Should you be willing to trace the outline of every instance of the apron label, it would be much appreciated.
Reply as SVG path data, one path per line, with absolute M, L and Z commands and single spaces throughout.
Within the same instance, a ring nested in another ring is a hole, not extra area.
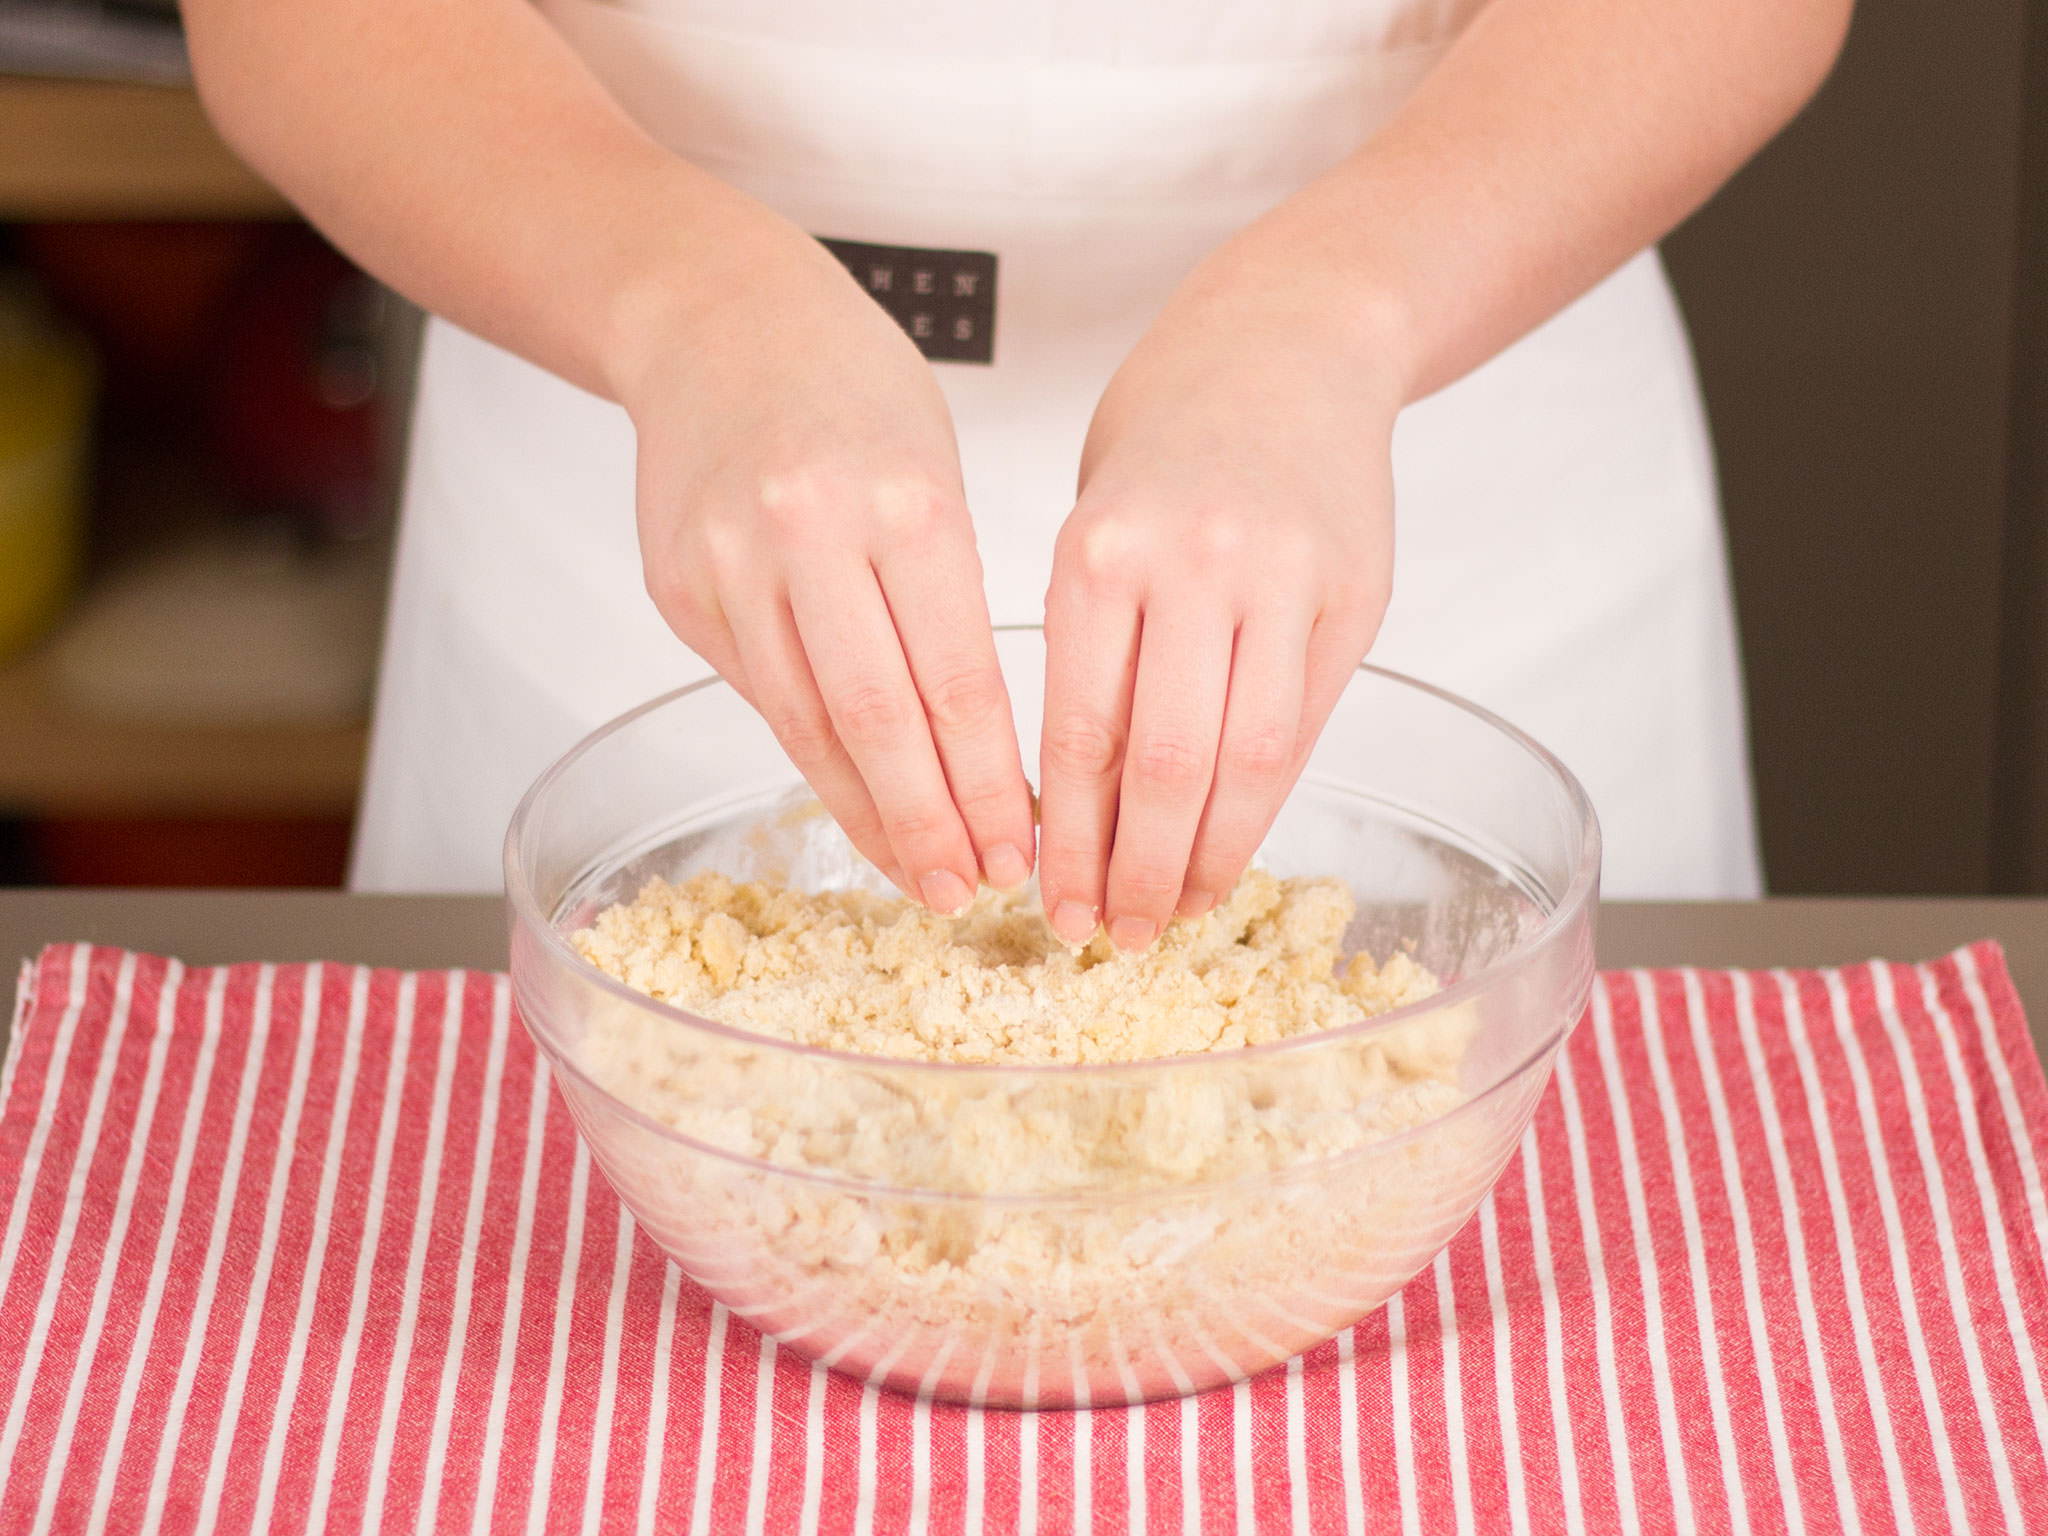
M 821 243 L 843 264 L 865 291 L 900 325 L 928 360 L 984 364 L 992 364 L 997 257 L 994 253 L 907 248 L 822 238 Z

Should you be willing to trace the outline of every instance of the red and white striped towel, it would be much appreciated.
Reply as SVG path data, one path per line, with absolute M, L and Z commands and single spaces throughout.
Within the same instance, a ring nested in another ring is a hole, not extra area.
M 1489 1202 L 1429 1271 L 1352 1332 L 1245 1386 L 1136 1410 L 1017 1414 L 917 1404 L 814 1369 L 713 1305 L 636 1232 L 586 1158 L 496 975 L 251 965 L 204 971 L 114 950 L 60 945 L 24 972 L 0 1109 L 0 1531 L 669 1530 L 1239 1530 L 2048 1529 L 2048 1278 L 2042 1166 L 2048 1099 L 2000 953 L 1987 943 L 1930 964 L 1787 973 L 1651 972 L 1604 975 L 1522 1149 Z

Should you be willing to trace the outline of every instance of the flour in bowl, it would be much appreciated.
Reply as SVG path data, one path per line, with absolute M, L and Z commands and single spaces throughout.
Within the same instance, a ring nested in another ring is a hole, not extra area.
M 606 1109 L 580 1082 L 563 1083 L 614 1183 L 660 1242 L 736 1310 L 787 1343 L 880 1379 L 981 1402 L 1040 1406 L 1083 1400 L 1114 1378 L 1126 1398 L 1172 1391 L 1191 1350 L 1211 1361 L 1197 1375 L 1245 1375 L 1351 1322 L 1442 1244 L 1512 1147 L 1485 1123 L 1460 1125 L 1461 1068 L 1474 1023 L 1465 1007 L 1424 1011 L 1377 1029 L 1340 1029 L 1434 994 L 1437 980 L 1407 955 L 1342 954 L 1355 904 L 1342 882 L 1251 873 L 1208 915 L 1174 921 L 1147 952 L 1122 955 L 1101 938 L 1070 952 L 1026 899 L 984 892 L 962 917 L 942 918 L 899 899 L 852 891 L 809 893 L 702 872 L 675 884 L 655 880 L 572 936 L 583 958 L 634 989 L 733 1031 L 707 1031 L 614 998 L 590 1006 L 573 1060 L 589 1083 L 685 1141 L 605 1128 Z M 1244 1343 L 1243 1318 L 1264 1318 Z
M 1135 956 L 1118 952 L 1102 934 L 1076 953 L 1059 941 L 1029 896 L 984 891 L 965 915 L 948 919 L 903 900 L 855 891 L 809 893 L 702 872 L 679 885 L 652 880 L 632 903 L 612 906 L 574 940 L 583 958 L 638 990 L 686 1011 L 792 1043 L 884 1057 L 990 1065 L 1045 1066 L 1130 1062 L 1265 1044 L 1357 1021 L 1433 994 L 1436 980 L 1402 953 L 1377 966 L 1369 955 L 1340 956 L 1341 942 L 1355 908 L 1348 890 L 1336 879 L 1282 879 L 1254 870 L 1209 914 L 1171 922 L 1154 945 Z

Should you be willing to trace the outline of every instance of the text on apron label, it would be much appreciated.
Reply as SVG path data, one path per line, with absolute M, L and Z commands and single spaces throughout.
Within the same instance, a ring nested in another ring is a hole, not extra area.
M 993 253 L 895 247 L 820 237 L 822 242 L 863 288 L 900 325 L 928 360 L 992 364 L 997 257 Z

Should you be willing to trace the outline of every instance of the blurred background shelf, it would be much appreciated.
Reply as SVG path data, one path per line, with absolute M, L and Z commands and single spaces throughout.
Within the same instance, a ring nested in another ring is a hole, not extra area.
M 226 728 L 98 722 L 67 711 L 51 698 L 29 662 L 0 667 L 0 771 L 0 814 L 21 817 L 349 817 L 356 802 L 367 738 L 363 725 Z
M 290 207 L 227 148 L 207 120 L 196 95 L 186 88 L 0 76 L 0 219 L 103 219 L 107 218 L 278 219 L 292 217 Z
M 338 258 L 219 138 L 190 86 L 0 73 L 0 277 L 18 318 L 24 288 L 95 361 L 75 561 L 61 612 L 22 646 L 18 628 L 0 660 L 0 883 L 135 885 L 335 885 L 342 878 L 367 745 L 366 705 L 340 714 L 276 711 L 279 724 L 254 705 L 237 725 L 195 723 L 213 716 L 86 707 L 75 640 L 112 591 L 156 572 L 154 595 L 141 605 L 161 621 L 176 571 L 212 570 L 184 602 L 213 644 L 181 645 L 176 628 L 127 628 L 128 653 L 144 660 L 190 654 L 182 682 L 248 672 L 227 653 L 254 645 L 274 660 L 285 642 L 320 645 L 309 675 L 331 677 L 337 655 L 373 654 L 376 619 L 369 609 L 334 651 L 321 580 L 306 576 L 304 605 L 257 573 L 242 592 L 216 590 L 235 570 L 221 550 L 277 544 L 313 572 L 377 557 L 391 509 L 418 319 Z M 100 692 L 121 693 L 120 645 L 98 647 Z M 246 623 L 252 603 L 272 614 L 268 629 Z

